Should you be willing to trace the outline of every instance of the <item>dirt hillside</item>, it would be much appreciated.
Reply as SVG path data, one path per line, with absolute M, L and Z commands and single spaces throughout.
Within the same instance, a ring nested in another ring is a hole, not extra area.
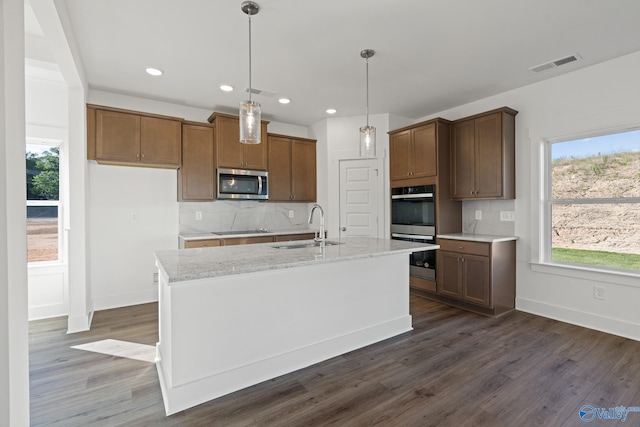
M 640 254 L 640 203 L 630 203 L 611 205 L 556 205 L 553 209 L 552 239 L 554 247 L 595 250 Z M 640 198 L 640 152 L 627 152 L 615 154 L 602 155 L 585 158 L 555 160 L 552 167 L 553 183 L 552 193 L 554 198 L 563 199 L 629 197 Z

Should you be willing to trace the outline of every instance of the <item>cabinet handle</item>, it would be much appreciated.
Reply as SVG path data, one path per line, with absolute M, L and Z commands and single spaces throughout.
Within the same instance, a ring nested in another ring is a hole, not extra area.
M 142 158 L 143 160 L 144 158 L 144 154 L 143 152 L 141 156 Z
M 138 153 L 136 153 L 136 159 L 139 159 L 140 158 L 140 154 Z

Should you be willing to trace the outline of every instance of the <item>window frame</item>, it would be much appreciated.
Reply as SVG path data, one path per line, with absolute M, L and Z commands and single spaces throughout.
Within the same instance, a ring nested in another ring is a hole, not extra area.
M 541 254 L 540 266 L 533 270 L 544 270 L 544 266 L 559 267 L 569 269 L 563 275 L 575 277 L 574 271 L 582 271 L 588 274 L 597 273 L 622 275 L 622 281 L 626 282 L 625 277 L 640 277 L 640 270 L 623 269 L 612 267 L 556 261 L 552 260 L 552 209 L 554 205 L 583 204 L 581 205 L 602 204 L 640 204 L 640 197 L 608 198 L 553 199 L 552 193 L 552 145 L 558 143 L 636 131 L 640 131 L 640 125 L 634 125 L 588 131 L 566 135 L 560 137 L 543 139 L 541 146 L 541 158 L 542 170 L 541 191 L 542 211 L 540 217 L 540 232 Z
M 50 148 L 55 147 L 59 149 L 59 183 L 58 200 L 29 200 L 25 198 L 27 207 L 52 206 L 57 206 L 57 230 L 58 234 L 57 243 L 57 259 L 53 260 L 39 261 L 27 261 L 28 268 L 32 268 L 62 265 L 66 263 L 65 255 L 64 224 L 64 202 L 63 167 L 64 162 L 63 157 L 63 141 L 44 138 L 27 138 L 25 148 L 30 145 L 36 145 Z

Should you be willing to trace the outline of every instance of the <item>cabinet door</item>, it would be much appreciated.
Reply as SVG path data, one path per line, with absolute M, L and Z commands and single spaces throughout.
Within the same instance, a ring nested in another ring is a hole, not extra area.
M 268 139 L 266 129 L 266 124 L 263 123 L 261 127 L 261 144 L 239 144 L 243 146 L 243 168 L 254 170 L 267 170 Z M 239 139 L 239 123 L 238 125 L 238 141 Z
M 291 190 L 291 139 L 278 137 L 269 137 L 268 152 L 268 163 L 269 167 L 268 171 L 269 201 L 290 201 L 292 197 Z
M 502 130 L 501 112 L 475 119 L 475 133 L 476 155 L 475 163 L 476 177 L 476 197 L 501 197 L 503 194 L 503 165 Z
M 436 272 L 437 278 L 437 293 L 443 295 L 458 298 L 462 297 L 462 280 L 460 268 L 460 260 L 462 255 L 457 253 L 438 250 L 437 259 L 437 268 Z
M 465 254 L 463 257 L 462 268 L 463 266 L 462 291 L 462 296 L 464 300 L 487 307 L 491 307 L 491 294 L 490 271 L 490 259 L 487 257 Z
M 95 156 L 97 160 L 120 162 L 138 162 L 140 153 L 140 116 L 132 114 L 103 110 L 96 110 L 96 151 Z
M 409 163 L 411 148 L 411 137 L 410 130 L 406 130 L 395 134 L 390 135 L 390 180 L 398 180 L 405 179 L 410 177 L 410 168 Z
M 452 198 L 457 199 L 466 199 L 475 197 L 475 124 L 474 120 L 469 120 L 457 123 L 453 127 L 453 133 L 451 149 L 451 168 L 452 172 L 451 179 L 451 186 Z
M 309 141 L 300 141 L 293 139 L 291 147 L 291 181 L 293 200 L 299 202 L 315 202 L 316 198 L 316 143 Z
M 180 121 L 141 116 L 140 121 L 140 146 L 141 154 L 140 159 L 143 163 L 178 167 L 180 164 L 181 140 L 181 125 Z
M 410 165 L 412 162 L 412 177 L 428 177 L 437 175 L 437 166 L 436 127 L 434 123 L 419 127 L 412 130 L 413 138 L 413 153 L 410 157 Z
M 186 201 L 210 201 L 215 199 L 215 180 L 214 145 L 214 131 L 213 127 L 184 124 L 182 127 L 182 164 L 179 170 L 180 190 L 180 199 Z
M 217 149 L 217 161 L 219 167 L 228 168 L 243 168 L 243 145 L 239 141 L 239 120 L 230 117 L 218 116 L 215 120 L 215 133 L 216 135 L 215 142 Z

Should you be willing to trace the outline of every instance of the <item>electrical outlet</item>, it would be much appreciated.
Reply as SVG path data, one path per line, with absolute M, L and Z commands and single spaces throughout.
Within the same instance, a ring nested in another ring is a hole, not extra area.
M 137 213 L 135 212 L 131 212 L 130 214 L 130 218 L 131 222 L 133 222 L 137 221 Z
M 288 217 L 290 218 L 294 218 L 295 213 L 294 210 L 289 210 L 288 213 Z
M 154 272 L 153 274 L 153 278 L 152 285 L 158 285 L 159 281 L 159 277 L 158 272 Z
M 198 220 L 202 220 L 202 212 L 200 211 L 196 211 L 195 214 L 195 219 Z
M 480 210 L 475 210 L 475 220 L 482 220 L 482 211 Z
M 605 288 L 603 287 L 598 286 L 594 286 L 593 291 L 593 295 L 595 299 L 605 300 Z
M 513 211 L 500 211 L 500 221 L 505 221 L 514 222 L 515 220 L 515 212 Z

